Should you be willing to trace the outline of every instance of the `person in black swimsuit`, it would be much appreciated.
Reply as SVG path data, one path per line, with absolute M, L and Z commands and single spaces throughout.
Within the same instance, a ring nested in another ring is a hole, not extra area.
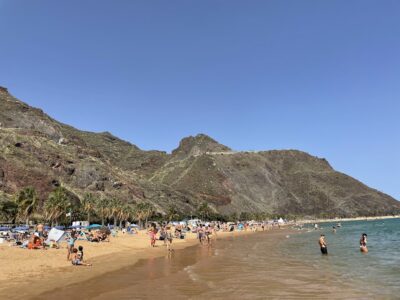
M 328 253 L 326 240 L 325 242 L 325 235 L 323 234 L 322 233 L 319 239 L 319 243 L 320 249 L 322 254 L 327 255 Z

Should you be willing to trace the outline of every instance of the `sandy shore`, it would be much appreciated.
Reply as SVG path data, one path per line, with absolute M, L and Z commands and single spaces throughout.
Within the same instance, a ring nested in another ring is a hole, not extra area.
M 124 235 L 120 233 L 118 237 L 111 238 L 110 242 L 94 243 L 78 240 L 75 245 L 84 247 L 85 260 L 94 265 L 90 267 L 79 267 L 73 266 L 67 260 L 66 243 L 62 243 L 62 249 L 30 250 L 12 247 L 7 244 L 0 244 L 0 299 L 20 299 L 33 298 L 41 293 L 67 285 L 90 279 L 127 266 L 135 264 L 140 259 L 163 256 L 168 252 L 162 241 L 157 241 L 157 247 L 151 249 L 148 235 L 143 230 L 136 235 Z M 173 244 L 173 249 L 181 249 L 198 244 L 195 234 L 189 234 L 185 240 L 174 239 Z M 254 233 L 251 231 L 229 233 L 229 232 L 218 233 L 218 239 L 228 236 L 232 236 Z

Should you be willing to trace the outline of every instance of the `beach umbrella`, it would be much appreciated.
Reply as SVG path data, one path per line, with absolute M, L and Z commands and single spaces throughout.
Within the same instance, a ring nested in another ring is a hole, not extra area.
M 70 229 L 74 229 L 83 227 L 80 225 L 73 225 L 68 228 Z
M 65 227 L 63 226 L 55 226 L 54 228 L 58 229 L 59 230 L 64 230 Z
M 0 227 L 0 231 L 8 231 L 11 229 L 8 227 Z
M 19 226 L 13 229 L 16 231 L 28 231 L 29 230 L 29 226 Z
M 90 229 L 101 228 L 102 226 L 103 225 L 96 224 L 92 224 L 88 226 L 87 225 L 86 229 Z

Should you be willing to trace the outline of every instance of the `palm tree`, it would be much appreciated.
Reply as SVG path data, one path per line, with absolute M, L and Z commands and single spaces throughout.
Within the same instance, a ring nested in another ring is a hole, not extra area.
M 201 217 L 202 220 L 207 220 L 211 217 L 213 213 L 207 202 L 203 202 L 198 206 L 196 214 Z
M 83 198 L 82 201 L 82 208 L 83 212 L 87 214 L 87 221 L 90 225 L 90 219 L 91 215 L 95 210 L 97 200 L 93 194 L 91 193 L 86 193 Z
M 105 224 L 105 220 L 107 217 L 109 207 L 108 204 L 110 200 L 106 198 L 98 198 L 96 202 L 96 212 L 101 219 L 103 227 Z
M 117 224 L 117 220 L 119 212 L 121 209 L 123 205 L 123 204 L 120 200 L 116 198 L 111 198 L 113 199 L 110 199 L 107 205 L 106 214 L 108 218 L 113 218 L 113 223 L 115 227 Z
M 172 222 L 171 221 L 180 217 L 180 214 L 175 205 L 170 205 L 168 208 L 167 215 L 166 213 L 166 217 L 168 221 L 168 222 Z
M 15 224 L 15 220 L 17 216 L 18 210 L 18 206 L 15 202 L 10 200 L 4 199 L 5 200 L 0 200 L 0 220 L 6 221 L 10 221 Z
M 67 213 L 71 213 L 72 205 L 71 201 L 70 196 L 67 189 L 63 187 L 58 187 L 50 193 L 48 199 L 45 204 L 45 210 L 47 217 L 47 219 L 51 221 L 52 225 L 55 221 L 57 225 Z
M 119 227 L 122 227 L 122 222 L 125 221 L 125 222 L 135 217 L 136 213 L 135 212 L 135 207 L 132 205 L 128 204 L 124 204 L 118 211 L 118 217 L 120 221 Z
M 142 221 L 145 220 L 145 227 L 147 227 L 148 218 L 150 218 L 154 212 L 154 207 L 151 203 L 145 202 L 143 202 L 136 205 L 135 214 L 135 216 L 139 223 L 139 227 L 142 227 Z
M 18 206 L 18 216 L 26 220 L 26 224 L 29 225 L 29 219 L 31 215 L 35 212 L 37 208 L 39 203 L 39 199 L 37 195 L 36 190 L 32 187 L 27 187 L 21 190 L 20 190 L 15 199 Z

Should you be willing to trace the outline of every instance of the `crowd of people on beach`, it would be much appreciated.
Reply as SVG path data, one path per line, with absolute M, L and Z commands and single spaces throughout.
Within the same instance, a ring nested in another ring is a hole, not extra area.
M 31 226 L 18 226 L 2 227 L 0 235 L 1 241 L 15 247 L 32 250 L 43 249 L 41 250 L 54 249 L 60 249 L 61 247 L 60 242 L 67 242 L 67 260 L 71 261 L 72 265 L 79 266 L 90 266 L 91 264 L 84 262 L 83 250 L 83 246 L 75 247 L 75 243 L 77 240 L 97 243 L 102 242 L 109 242 L 109 237 L 112 231 L 107 227 L 103 227 L 92 229 L 83 227 L 66 229 L 62 226 L 59 226 L 51 228 L 40 223 L 33 227 Z M 57 230 L 58 236 L 51 235 L 53 230 Z
M 203 222 L 199 221 L 191 224 L 185 223 L 165 223 L 159 224 L 155 223 L 151 223 L 147 231 L 150 239 L 150 246 L 155 248 L 157 240 L 162 241 L 169 251 L 172 251 L 172 243 L 173 239 L 184 239 L 188 233 L 196 234 L 196 236 L 200 244 L 205 245 L 210 245 L 212 241 L 216 239 L 218 232 L 250 231 L 263 231 L 268 230 L 274 227 L 280 227 L 282 223 L 274 222 L 222 222 L 218 221 L 208 222 Z
M 105 242 L 109 242 L 111 237 L 116 237 L 120 234 L 138 234 L 138 226 L 133 227 L 128 223 L 122 228 L 110 226 L 86 226 L 65 228 L 61 226 L 51 228 L 42 224 L 38 224 L 35 226 L 16 226 L 4 228 L 0 233 L 0 237 L 2 241 L 12 246 L 30 250 L 41 249 L 46 250 L 51 248 L 56 249 L 65 248 L 60 244 L 65 243 L 67 251 L 67 259 L 73 266 L 92 266 L 85 259 L 84 253 L 82 245 L 76 246 L 76 241 L 83 241 L 95 243 Z M 174 239 L 186 239 L 188 235 L 195 235 L 201 245 L 210 245 L 220 232 L 251 231 L 263 231 L 268 230 L 274 227 L 279 227 L 284 223 L 275 221 L 265 222 L 222 222 L 218 221 L 208 222 L 197 220 L 191 223 L 185 222 L 166 222 L 162 223 L 150 222 L 145 230 L 150 239 L 150 246 L 155 248 L 157 242 L 162 244 L 169 252 L 173 251 L 172 244 Z M 59 235 L 54 239 L 54 231 Z

